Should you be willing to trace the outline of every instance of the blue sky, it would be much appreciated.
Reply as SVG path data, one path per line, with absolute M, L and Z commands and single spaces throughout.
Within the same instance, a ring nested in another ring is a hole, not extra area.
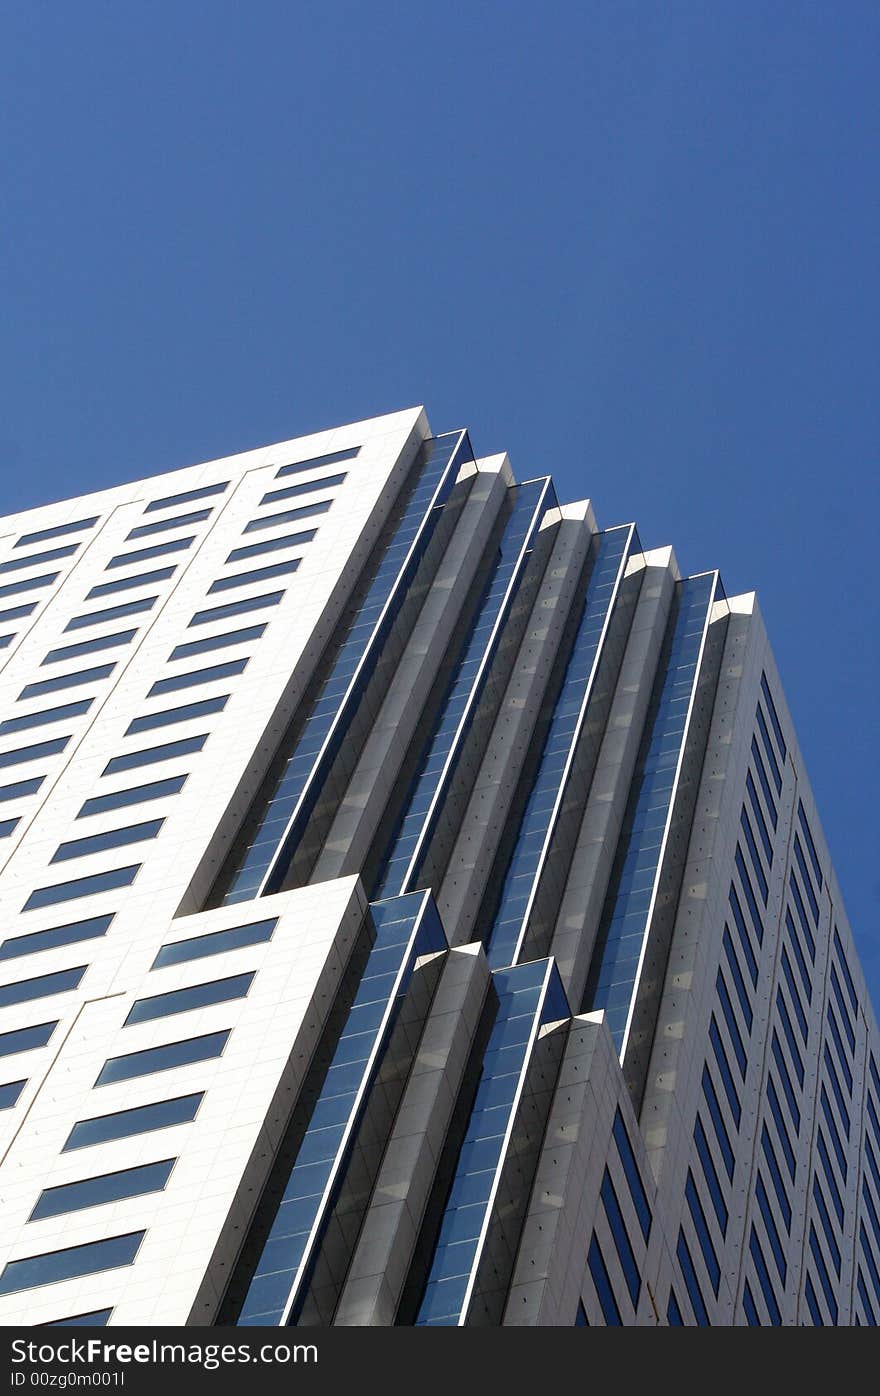
M 728 592 L 757 588 L 876 1003 L 880 1006 L 880 873 L 877 866 L 877 586 L 875 575 L 878 431 L 880 7 L 852 0 L 839 5 L 733 0 L 693 3 L 499 3 L 265 3 L 11 0 L 0 16 L 2 176 L 0 512 L 11 510 L 423 401 L 437 430 L 468 424 L 478 453 L 508 449 L 520 478 L 552 471 L 562 498 L 591 495 L 603 525 L 637 519 L 645 546 L 673 542 L 684 570 L 720 567 Z

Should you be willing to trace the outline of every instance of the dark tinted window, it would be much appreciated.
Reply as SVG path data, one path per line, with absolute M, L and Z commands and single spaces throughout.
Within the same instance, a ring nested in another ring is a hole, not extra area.
M 62 1152 L 78 1149 L 190 1122 L 194 1119 L 204 1096 L 204 1091 L 80 1121 L 74 1125 L 63 1147 Z

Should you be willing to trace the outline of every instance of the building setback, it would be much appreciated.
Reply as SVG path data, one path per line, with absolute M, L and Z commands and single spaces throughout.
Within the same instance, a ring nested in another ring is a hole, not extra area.
M 434 436 L 418 407 L 0 519 L 0 1323 L 147 1325 L 875 1325 L 880 1309 L 880 1041 L 755 594 L 727 597 L 717 571 L 682 578 L 671 548 L 643 550 L 634 524 L 599 530 L 589 501 L 559 505 L 549 477 L 516 483 L 506 455 L 475 459 L 464 430 Z

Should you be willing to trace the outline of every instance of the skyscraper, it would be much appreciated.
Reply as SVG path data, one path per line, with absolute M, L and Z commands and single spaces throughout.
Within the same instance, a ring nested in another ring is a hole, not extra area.
M 880 1042 L 755 595 L 726 597 L 717 571 L 682 578 L 671 548 L 644 551 L 633 523 L 599 530 L 589 501 L 559 505 L 549 477 L 516 484 L 506 455 L 475 459 L 466 431 L 435 435 L 415 408 L 4 518 L 0 532 L 0 1108 L 0 1323 L 270 1325 L 874 1324 L 880 1310 Z

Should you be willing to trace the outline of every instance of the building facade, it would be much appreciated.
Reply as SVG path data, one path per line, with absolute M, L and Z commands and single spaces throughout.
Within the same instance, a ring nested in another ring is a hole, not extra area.
M 874 1325 L 880 1312 L 880 1040 L 755 595 L 726 597 L 718 572 L 681 577 L 671 548 L 643 550 L 634 524 L 599 530 L 589 501 L 559 505 L 549 477 L 516 483 L 506 455 L 475 459 L 465 431 L 434 435 L 416 408 L 3 518 L 0 532 L 0 1323 L 147 1325 Z

